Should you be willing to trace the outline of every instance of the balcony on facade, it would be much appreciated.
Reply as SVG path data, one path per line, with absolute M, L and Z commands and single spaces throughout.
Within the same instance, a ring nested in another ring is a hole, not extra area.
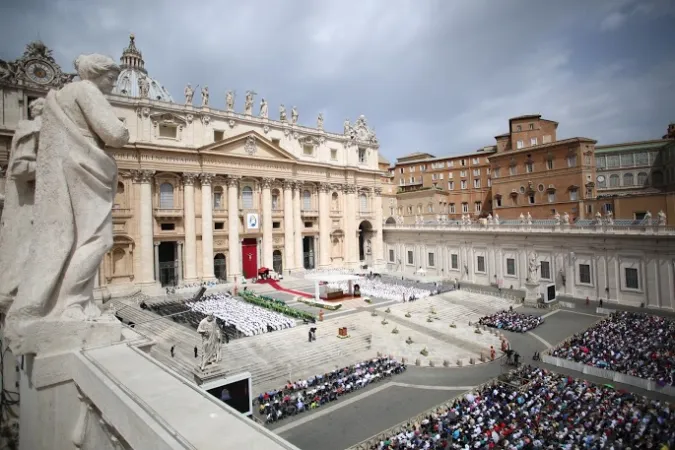
M 159 207 L 161 208 L 154 208 L 154 216 L 157 218 L 179 218 L 183 216 L 183 209 L 177 208 L 165 208 Z
M 115 218 L 130 218 L 132 217 L 132 213 L 130 208 L 125 208 L 121 207 L 118 205 L 114 205 L 112 209 L 112 217 Z

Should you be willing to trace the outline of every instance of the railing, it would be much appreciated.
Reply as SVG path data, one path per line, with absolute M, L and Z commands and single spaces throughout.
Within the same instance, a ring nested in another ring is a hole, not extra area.
M 154 211 L 154 215 L 158 217 L 181 217 L 183 214 L 183 209 L 174 208 L 168 209 L 170 208 L 155 208 Z
M 456 231 L 488 232 L 492 234 L 496 231 L 503 232 L 521 232 L 545 234 L 558 233 L 580 234 L 649 235 L 675 235 L 675 227 L 659 225 L 635 225 L 631 226 L 619 225 L 586 225 L 564 224 L 557 225 L 541 224 L 488 224 L 474 223 L 467 225 L 450 222 L 451 223 L 399 224 L 385 224 L 384 230 L 391 230 Z
M 301 214 L 304 215 L 318 215 L 318 210 L 313 208 L 301 208 Z

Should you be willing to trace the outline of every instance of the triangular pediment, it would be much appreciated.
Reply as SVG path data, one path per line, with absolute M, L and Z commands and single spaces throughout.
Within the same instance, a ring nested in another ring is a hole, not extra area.
M 260 134 L 254 131 L 250 131 L 210 144 L 201 148 L 199 152 L 207 152 L 230 156 L 245 157 L 269 160 L 284 161 L 296 161 L 297 159 L 290 153 Z

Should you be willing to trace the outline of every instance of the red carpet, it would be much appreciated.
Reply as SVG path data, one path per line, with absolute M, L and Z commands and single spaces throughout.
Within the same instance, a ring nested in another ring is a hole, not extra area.
M 307 298 L 314 298 L 314 295 L 309 294 L 305 292 L 288 289 L 281 286 L 277 281 L 270 279 L 260 280 L 259 279 L 258 283 L 265 283 L 270 285 L 276 290 L 290 294 L 300 296 Z

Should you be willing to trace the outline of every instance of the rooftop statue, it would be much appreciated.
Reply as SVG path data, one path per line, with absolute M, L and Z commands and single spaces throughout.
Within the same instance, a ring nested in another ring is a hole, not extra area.
M 282 103 L 279 108 L 280 117 L 280 121 L 284 122 L 287 121 L 287 114 L 285 106 Z
M 264 118 L 268 118 L 268 105 L 267 101 L 263 98 L 261 100 L 260 106 L 259 117 Z
M 188 105 L 192 105 L 193 103 L 194 89 L 192 88 L 190 83 L 188 83 L 184 90 L 185 98 L 185 104 Z
M 209 104 L 209 93 L 208 86 L 204 86 L 201 91 L 202 101 L 202 106 L 208 106 Z
M 234 95 L 232 91 L 227 91 L 226 96 L 226 108 L 228 112 L 234 111 Z
M 291 116 L 292 124 L 297 124 L 299 116 L 299 114 L 296 107 L 294 105 L 291 112 Z
M 252 115 L 254 97 L 256 93 L 252 91 L 248 91 L 246 92 L 245 101 L 245 111 L 244 111 L 246 115 Z
M 120 148 L 128 142 L 130 134 L 104 95 L 112 91 L 121 69 L 110 57 L 97 54 L 80 55 L 74 63 L 81 80 L 67 85 L 61 90 L 48 92 L 42 116 L 35 174 L 35 200 L 32 217 L 36 233 L 31 233 L 28 253 L 31 269 L 23 271 L 16 297 L 8 312 L 6 335 L 15 354 L 39 353 L 39 348 L 49 340 L 60 330 L 64 330 L 60 336 L 54 336 L 53 341 L 68 340 L 69 344 L 95 343 L 96 337 L 109 339 L 90 326 L 65 326 L 64 322 L 74 323 L 97 320 L 102 314 L 94 302 L 93 293 L 95 279 L 104 255 L 111 249 L 113 241 L 111 212 L 117 185 L 117 165 L 112 155 L 105 151 L 105 147 Z M 108 329 L 120 331 L 113 324 Z M 79 336 L 78 332 L 87 333 L 86 337 Z M 47 321 L 52 328 L 47 332 Z

